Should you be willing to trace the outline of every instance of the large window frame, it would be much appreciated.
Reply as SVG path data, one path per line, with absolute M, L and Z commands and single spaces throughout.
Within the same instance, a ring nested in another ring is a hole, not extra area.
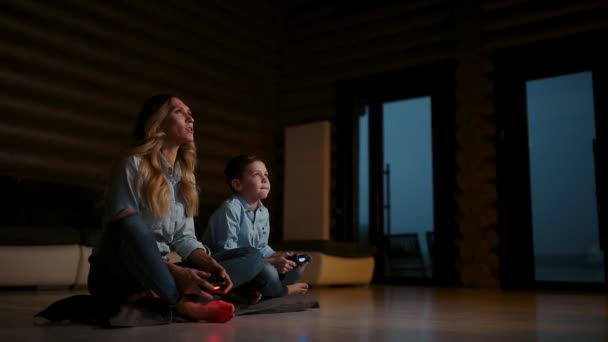
M 379 75 L 357 80 L 342 82 L 337 86 L 337 113 L 335 133 L 336 152 L 335 157 L 335 168 L 332 175 L 335 186 L 334 197 L 334 224 L 332 228 L 332 238 L 341 241 L 355 241 L 358 227 L 358 148 L 359 144 L 358 119 L 364 105 L 369 107 L 370 190 L 369 243 L 377 247 L 375 280 L 383 280 L 384 261 L 382 257 L 383 215 L 383 188 L 382 103 L 390 101 L 431 95 L 432 124 L 434 213 L 435 218 L 435 243 L 433 259 L 433 284 L 444 285 L 455 285 L 458 281 L 458 275 L 453 261 L 458 253 L 455 244 L 458 226 L 456 222 L 457 210 L 454 195 L 456 191 L 456 163 L 455 159 L 456 143 L 455 105 L 454 96 L 455 83 L 453 79 L 455 65 L 446 63 L 404 71 Z
M 580 288 L 595 289 L 598 285 L 579 283 L 535 282 L 531 201 L 530 169 L 529 160 L 526 103 L 526 81 L 589 70 L 593 71 L 593 79 L 595 106 L 597 148 L 596 159 L 596 181 L 599 199 L 598 203 L 600 238 L 600 244 L 604 250 L 604 265 L 608 259 L 608 218 L 602 218 L 602 211 L 606 211 L 606 180 L 597 176 L 607 173 L 608 137 L 608 55 L 600 49 L 600 43 L 606 36 L 608 32 L 595 32 L 551 42 L 496 52 L 493 57 L 495 68 L 495 97 L 497 112 L 497 130 L 499 137 L 497 148 L 498 201 L 499 217 L 499 235 L 501 266 L 501 282 L 503 288 Z M 598 287 L 605 290 L 605 284 Z

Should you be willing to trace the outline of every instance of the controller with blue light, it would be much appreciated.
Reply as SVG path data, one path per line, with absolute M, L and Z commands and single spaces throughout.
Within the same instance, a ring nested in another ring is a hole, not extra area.
M 287 258 L 287 259 L 292 261 L 295 262 L 297 266 L 303 265 L 304 264 L 310 262 L 311 259 L 309 255 L 305 254 L 294 254 L 288 257 Z

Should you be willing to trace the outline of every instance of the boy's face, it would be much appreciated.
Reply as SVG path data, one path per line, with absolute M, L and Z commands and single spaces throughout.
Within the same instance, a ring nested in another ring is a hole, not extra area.
M 260 161 L 255 161 L 247 166 L 241 178 L 233 180 L 233 185 L 239 194 L 245 198 L 250 203 L 264 199 L 268 196 L 271 185 L 268 176 L 268 172 L 264 163 Z

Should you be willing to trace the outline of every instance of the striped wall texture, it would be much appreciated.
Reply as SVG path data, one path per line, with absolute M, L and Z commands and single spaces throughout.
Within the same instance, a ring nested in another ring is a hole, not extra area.
M 129 141 L 134 119 L 143 101 L 157 92 L 171 92 L 182 98 L 191 108 L 195 117 L 195 135 L 199 153 L 198 183 L 201 189 L 201 215 L 205 215 L 230 194 L 221 173 L 228 158 L 239 153 L 260 154 L 272 163 L 273 136 L 274 128 L 268 119 L 277 116 L 280 67 L 280 9 L 271 1 L 240 2 L 214 1 L 68 1 L 6 0 L 0 2 L 0 90 L 0 174 L 103 186 L 109 167 Z
M 182 97 L 195 113 L 202 206 L 201 217 L 205 217 L 228 193 L 221 174 L 226 159 L 238 153 L 255 153 L 267 159 L 271 173 L 276 175 L 270 204 L 280 210 L 283 127 L 295 123 L 335 118 L 336 83 L 385 72 L 414 69 L 418 66 L 448 61 L 456 62 L 458 139 L 459 193 L 453 196 L 461 211 L 457 219 L 461 235 L 458 265 L 463 286 L 497 286 L 498 280 L 495 145 L 495 123 L 491 55 L 503 49 L 541 42 L 607 27 L 608 2 L 596 0 L 569 1 L 513 0 L 477 1 L 454 0 L 368 1 L 261 0 L 257 1 L 181 0 L 168 2 L 114 1 L 78 1 L 0 0 L 0 174 L 4 174 L 102 186 L 109 166 L 128 141 L 132 123 L 142 101 L 155 92 L 170 91 Z

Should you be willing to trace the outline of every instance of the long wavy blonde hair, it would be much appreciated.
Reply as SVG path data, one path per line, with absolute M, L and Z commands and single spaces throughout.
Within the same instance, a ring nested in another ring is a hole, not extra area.
M 170 94 L 160 94 L 151 97 L 145 101 L 138 116 L 133 134 L 135 140 L 133 145 L 126 154 L 141 156 L 142 160 L 138 170 L 137 181 L 137 190 L 146 205 L 155 217 L 162 217 L 168 214 L 171 200 L 170 186 L 163 172 L 160 158 L 161 150 L 167 134 L 161 128 L 163 122 L 171 110 L 171 99 L 176 97 Z M 180 163 L 182 173 L 179 189 L 185 202 L 186 214 L 188 217 L 197 215 L 199 202 L 198 191 L 195 182 L 194 172 L 197 160 L 196 147 L 194 141 L 180 146 L 177 155 L 176 162 Z

